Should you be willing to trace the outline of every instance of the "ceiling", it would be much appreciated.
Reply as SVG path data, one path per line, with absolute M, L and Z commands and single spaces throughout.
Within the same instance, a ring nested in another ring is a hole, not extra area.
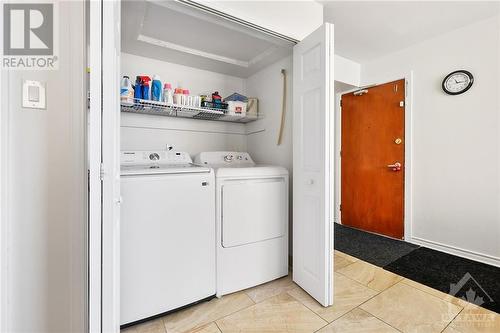
M 399 50 L 433 37 L 499 14 L 500 10 L 500 2 L 465 1 L 447 1 L 431 2 L 427 1 L 395 2 L 367 1 L 320 1 L 324 6 L 324 17 L 326 22 L 335 23 L 335 53 L 355 61 L 362 63 Z
M 200 10 L 194 9 L 184 4 L 171 1 L 122 1 L 122 16 L 121 47 L 123 52 L 221 73 L 242 77 L 247 77 L 281 58 L 290 54 L 294 43 L 278 38 Z

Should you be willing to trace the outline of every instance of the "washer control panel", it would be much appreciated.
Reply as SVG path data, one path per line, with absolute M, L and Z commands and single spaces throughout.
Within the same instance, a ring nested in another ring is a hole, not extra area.
M 191 164 L 192 160 L 189 154 L 185 152 L 165 151 L 122 151 L 120 157 L 121 161 L 121 165 L 136 165 L 159 164 L 178 165 L 187 164 Z

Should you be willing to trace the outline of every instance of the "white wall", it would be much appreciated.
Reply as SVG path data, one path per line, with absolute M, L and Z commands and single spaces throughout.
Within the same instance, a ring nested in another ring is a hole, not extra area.
M 293 146 L 292 127 L 293 114 L 292 105 L 292 67 L 293 69 L 292 57 L 290 56 L 260 71 L 247 79 L 246 88 L 248 96 L 254 96 L 259 98 L 259 112 L 265 115 L 263 119 L 247 125 L 247 131 L 249 134 L 247 138 L 247 145 L 249 153 L 257 163 L 269 164 L 282 166 L 288 169 L 289 173 L 289 206 L 290 210 L 289 215 L 289 255 L 292 256 L 292 236 L 293 228 L 292 202 L 293 184 L 292 179 L 293 169 L 292 150 Z M 281 121 L 282 105 L 283 81 L 281 69 L 285 69 L 287 74 L 287 90 L 285 122 L 282 144 L 278 146 L 277 143 Z
M 295 39 L 299 41 L 306 37 L 322 25 L 324 21 L 323 12 L 323 5 L 318 2 L 309 0 L 297 1 L 258 1 L 256 6 L 256 1 L 198 1 L 205 5 L 220 11 Z M 344 57 L 335 54 L 335 80 L 341 82 L 351 85 L 358 86 L 360 78 L 360 64 Z
M 334 59 L 335 79 L 336 83 L 344 84 L 357 87 L 360 86 L 361 72 L 361 65 L 356 62 L 338 55 L 335 55 Z
M 86 181 L 85 128 L 85 58 L 84 2 L 59 2 L 59 69 L 54 71 L 19 71 L 1 72 L 6 84 L 2 90 L 2 191 L 2 289 L 2 324 L 2 332 L 84 332 L 86 307 L 86 264 L 85 260 L 86 204 L 87 189 Z M 47 93 L 47 110 L 25 109 L 21 107 L 21 88 L 23 79 L 46 81 Z
M 157 116 L 123 113 L 121 125 L 121 150 L 148 150 L 152 149 L 161 150 L 165 149 L 166 144 L 173 145 L 175 150 L 186 151 L 193 155 L 203 151 L 225 150 L 246 151 L 246 133 L 244 125 L 231 123 L 185 119 Z M 170 82 L 173 88 L 180 86 L 189 90 L 193 94 L 209 94 L 217 90 L 224 98 L 234 92 L 245 93 L 245 84 L 244 79 L 170 63 L 124 53 L 121 53 L 122 75 L 128 75 L 133 81 L 137 75 L 159 75 L 162 82 Z
M 301 40 L 319 27 L 323 22 L 323 5 L 313 0 L 293 1 L 211 1 L 198 1 L 205 5 L 228 14 L 290 37 L 297 40 Z
M 245 88 L 243 79 L 236 77 L 217 73 L 185 66 L 121 52 L 121 68 L 123 75 L 128 75 L 134 82 L 137 75 L 147 75 L 151 77 L 155 74 L 160 75 L 162 83 L 171 83 L 173 88 L 180 87 L 185 89 L 189 89 L 191 94 L 211 94 L 214 90 L 218 90 L 222 97 L 224 97 L 236 91 L 241 91 Z
M 474 254 L 480 255 L 479 259 L 500 265 L 500 195 L 499 191 L 500 149 L 499 142 L 500 124 L 499 120 L 500 70 L 500 16 L 470 25 L 367 63 L 362 64 L 362 85 L 383 82 L 402 77 L 411 70 L 414 71 L 413 94 L 413 133 L 412 190 L 413 196 L 412 233 L 413 241 L 423 241 L 430 246 L 442 245 L 444 250 L 451 251 L 474 258 Z M 441 83 L 444 76 L 455 69 L 465 69 L 471 71 L 475 78 L 474 86 L 462 96 L 447 96 L 441 89 Z
M 247 79 L 246 86 L 247 95 L 259 98 L 259 112 L 265 115 L 263 119 L 247 124 L 248 140 L 248 150 L 253 158 L 259 163 L 275 164 L 285 167 L 291 172 L 292 170 L 292 121 L 293 117 L 292 108 L 292 57 L 290 56 L 262 70 Z M 278 146 L 277 144 L 281 120 L 283 81 L 281 69 L 285 69 L 287 74 L 287 87 L 286 114 L 283 138 L 282 144 Z

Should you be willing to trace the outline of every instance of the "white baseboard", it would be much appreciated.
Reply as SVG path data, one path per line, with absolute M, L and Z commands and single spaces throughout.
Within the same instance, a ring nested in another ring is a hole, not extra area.
M 432 249 L 450 254 L 469 259 L 491 265 L 498 267 L 500 267 L 500 258 L 476 252 L 467 250 L 452 246 L 443 244 L 438 242 L 431 241 L 416 237 L 411 237 L 411 243 L 418 245 L 427 247 Z

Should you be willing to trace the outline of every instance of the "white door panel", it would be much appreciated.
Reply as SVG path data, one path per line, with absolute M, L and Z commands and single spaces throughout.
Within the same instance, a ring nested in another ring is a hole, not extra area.
M 285 179 L 281 178 L 274 179 L 237 181 L 231 182 L 226 182 L 222 187 L 222 243 L 223 247 L 232 247 L 256 242 L 283 236 L 286 230 L 287 190 Z
M 294 140 L 293 144 L 294 188 L 293 208 L 294 216 L 293 251 L 293 280 L 324 306 L 332 305 L 333 299 L 333 236 L 332 232 L 333 214 L 333 157 L 332 153 L 333 141 L 333 108 L 334 104 L 333 93 L 333 25 L 326 23 L 294 47 L 293 90 L 294 108 Z

